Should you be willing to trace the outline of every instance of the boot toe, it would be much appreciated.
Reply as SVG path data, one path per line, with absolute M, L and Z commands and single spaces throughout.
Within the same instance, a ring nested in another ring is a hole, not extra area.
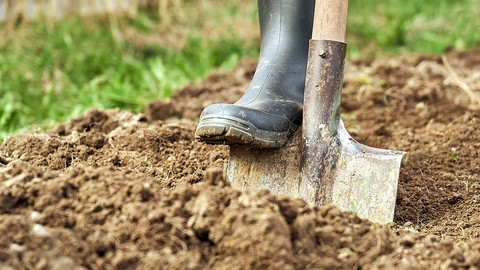
M 271 112 L 267 110 L 261 110 L 240 105 L 230 104 L 213 104 L 205 108 L 201 115 L 199 123 L 195 135 L 197 140 L 209 143 L 222 144 L 247 145 L 258 148 L 275 148 L 283 146 L 286 142 L 288 138 L 298 127 L 301 122 L 301 106 L 295 105 L 296 109 L 288 108 L 286 111 L 290 112 L 290 116 L 278 111 Z M 288 107 L 284 103 L 282 108 Z

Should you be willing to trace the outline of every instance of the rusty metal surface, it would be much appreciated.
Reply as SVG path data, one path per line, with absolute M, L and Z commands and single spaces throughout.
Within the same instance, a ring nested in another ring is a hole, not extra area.
M 302 179 L 299 194 L 306 194 L 314 204 L 325 204 L 332 201 L 333 174 L 336 170 L 336 165 L 340 155 L 340 142 L 336 136 L 339 119 L 339 113 L 341 89 L 343 81 L 343 71 L 347 45 L 341 42 L 331 41 L 310 40 L 309 53 L 309 59 L 307 67 L 304 108 L 302 131 L 303 148 L 301 157 Z
M 235 187 L 245 190 L 268 189 L 275 193 L 303 199 L 314 205 L 333 203 L 341 209 L 355 212 L 361 217 L 380 223 L 387 223 L 393 221 L 399 171 L 402 158 L 405 153 L 374 148 L 363 145 L 353 139 L 348 133 L 340 117 L 339 111 L 346 44 L 334 41 L 321 41 L 311 40 L 309 50 L 310 54 L 307 73 L 303 123 L 301 132 L 297 132 L 285 148 L 270 150 L 255 150 L 231 146 L 229 163 L 227 167 L 227 180 Z

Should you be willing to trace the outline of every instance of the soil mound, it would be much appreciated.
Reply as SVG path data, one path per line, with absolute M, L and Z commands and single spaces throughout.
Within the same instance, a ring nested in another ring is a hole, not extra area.
M 408 151 L 409 155 L 401 171 L 395 223 L 385 226 L 374 224 L 331 206 L 309 207 L 302 201 L 273 195 L 266 191 L 241 192 L 230 187 L 224 180 L 223 169 L 228 153 L 228 147 L 204 145 L 193 140 L 194 120 L 205 106 L 212 102 L 233 102 L 241 95 L 254 71 L 256 62 L 246 61 L 230 74 L 215 73 L 201 83 L 180 89 L 170 101 L 152 102 L 145 114 L 136 115 L 120 111 L 92 111 L 45 134 L 14 136 L 0 145 L 0 267 L 7 269 L 364 269 L 437 269 L 480 268 L 480 114 L 474 96 L 480 89 L 480 49 L 442 56 L 409 56 L 370 62 L 347 63 L 342 109 L 343 117 L 351 134 L 363 143 L 373 146 Z

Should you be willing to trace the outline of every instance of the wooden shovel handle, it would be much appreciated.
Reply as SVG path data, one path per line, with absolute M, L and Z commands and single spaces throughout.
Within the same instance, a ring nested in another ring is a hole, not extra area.
M 315 11 L 314 23 L 313 28 L 312 39 L 319 40 L 332 40 L 336 41 L 345 42 L 346 28 L 347 15 L 348 5 L 348 0 L 316 0 Z

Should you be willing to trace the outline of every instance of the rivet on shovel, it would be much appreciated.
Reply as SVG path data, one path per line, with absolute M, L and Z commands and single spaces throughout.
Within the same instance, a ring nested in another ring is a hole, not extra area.
M 320 49 L 318 54 L 321 58 L 325 58 L 326 56 L 326 51 L 324 49 Z

